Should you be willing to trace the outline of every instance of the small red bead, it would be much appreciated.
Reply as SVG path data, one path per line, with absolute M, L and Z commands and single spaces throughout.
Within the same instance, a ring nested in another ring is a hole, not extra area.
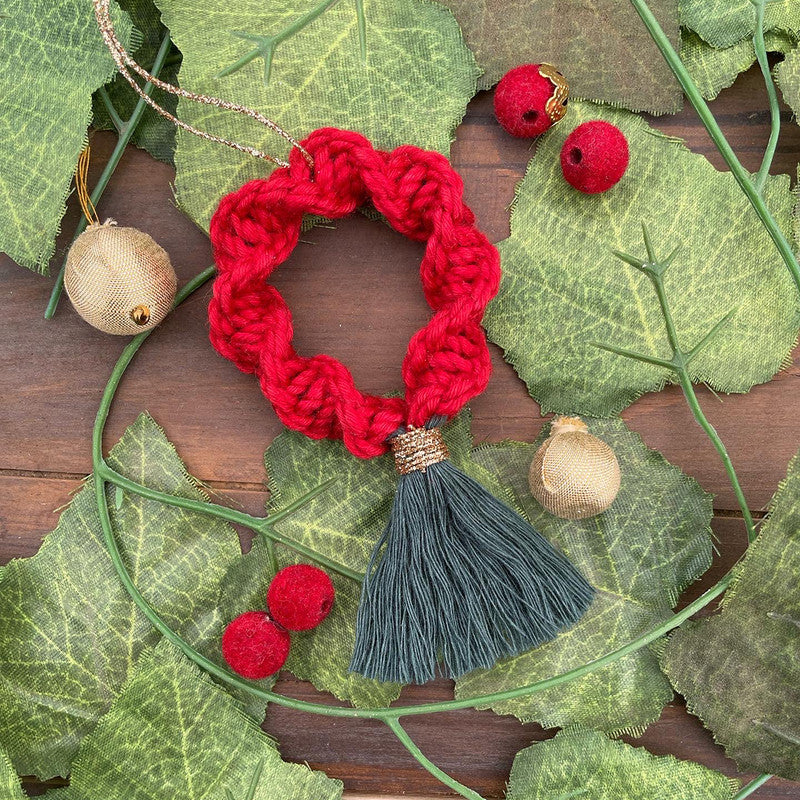
M 600 119 L 583 123 L 573 130 L 566 139 L 561 151 L 561 165 L 565 179 L 575 188 L 582 192 L 591 194 L 605 191 L 615 185 L 624 175 L 629 163 L 629 150 L 626 136 L 615 126 Z
M 273 619 L 288 630 L 297 631 L 309 630 L 320 624 L 329 613 L 334 601 L 335 591 L 330 578 L 324 571 L 312 565 L 300 564 L 285 567 L 276 574 L 269 586 L 267 597 L 267 603 Z
M 288 632 L 275 624 L 263 611 L 248 611 L 238 616 L 227 625 L 222 637 L 222 652 L 225 660 L 235 672 L 248 679 L 262 679 L 279 671 L 287 659 L 290 647 L 290 638 Z
M 545 109 L 546 102 L 554 95 L 554 85 L 539 73 L 540 64 L 526 64 L 514 68 L 507 72 L 497 85 L 494 96 L 494 109 L 497 120 L 508 133 L 516 137 L 527 138 L 536 137 L 548 129 L 553 123 Z

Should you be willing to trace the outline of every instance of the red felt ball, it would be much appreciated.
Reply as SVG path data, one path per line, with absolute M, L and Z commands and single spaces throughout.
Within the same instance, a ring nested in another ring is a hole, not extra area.
M 243 677 L 251 679 L 259 679 L 267 677 L 279 671 L 287 659 L 290 647 L 290 638 L 287 631 L 275 624 L 266 613 L 259 611 L 248 611 L 238 616 L 227 625 L 222 637 L 222 650 L 223 656 L 232 669 Z
M 330 578 L 324 571 L 312 565 L 300 564 L 285 567 L 276 574 L 268 588 L 267 603 L 273 619 L 288 630 L 299 631 L 312 629 L 321 623 L 329 613 L 334 602 L 335 590 Z
M 516 137 L 527 138 L 538 136 L 554 124 L 545 109 L 546 102 L 554 95 L 554 85 L 539 73 L 540 64 L 525 64 L 509 70 L 498 83 L 494 95 L 494 109 L 497 120 L 508 133 Z
M 600 119 L 583 123 L 573 130 L 566 139 L 561 151 L 561 165 L 564 176 L 568 183 L 582 192 L 591 194 L 606 191 L 617 183 L 625 173 L 629 162 L 629 150 L 626 136 L 615 126 Z

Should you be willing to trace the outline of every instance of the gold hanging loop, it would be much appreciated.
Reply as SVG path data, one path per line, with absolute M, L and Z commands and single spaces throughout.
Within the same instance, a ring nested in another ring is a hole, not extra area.
M 100 220 L 93 202 L 92 202 L 88 188 L 88 171 L 90 159 L 90 148 L 88 145 L 80 154 L 75 175 L 75 180 L 76 192 L 80 206 L 89 226 L 100 225 Z
M 129 70 L 132 70 L 147 82 L 168 93 L 193 101 L 242 114 L 249 117 L 280 135 L 294 147 L 300 150 L 307 162 L 313 167 L 313 157 L 298 141 L 272 121 L 256 110 L 211 96 L 193 92 L 170 84 L 150 74 L 129 55 L 117 37 L 110 14 L 110 0 L 93 0 L 94 11 L 102 37 L 112 56 L 119 71 L 140 97 L 158 113 L 178 127 L 203 139 L 225 145 L 235 150 L 276 164 L 282 167 L 288 167 L 288 162 L 253 147 L 244 145 L 203 131 L 182 121 L 154 101 L 140 86 Z

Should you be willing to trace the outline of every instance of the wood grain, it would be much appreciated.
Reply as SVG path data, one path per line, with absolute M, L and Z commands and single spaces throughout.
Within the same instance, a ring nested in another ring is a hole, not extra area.
M 0 562 L 31 555 L 58 520 L 53 510 L 64 505 L 90 468 L 90 430 L 104 383 L 124 343 L 89 329 L 64 302 L 53 322 L 42 318 L 51 282 L 0 258 L 0 336 Z M 175 313 L 150 340 L 125 379 L 109 422 L 107 446 L 146 408 L 163 425 L 193 474 L 249 513 L 261 513 L 265 497 L 263 451 L 281 427 L 252 380 L 214 354 L 207 341 L 207 286 Z M 328 351 L 352 367 L 358 384 L 368 391 L 385 392 L 400 388 L 399 368 L 408 338 L 425 321 L 427 310 L 415 278 L 422 247 L 367 219 L 354 218 L 311 231 L 275 279 L 295 315 L 298 347 L 302 352 Z M 416 764 L 382 724 L 307 716 L 276 707 L 270 710 L 264 727 L 279 739 L 284 756 L 319 768 L 344 780 L 348 793 L 366 800 L 395 796 L 432 798 L 449 792 Z M 800 442 L 797 396 L 800 361 L 769 382 L 746 395 L 720 397 L 701 390 L 701 401 L 730 450 L 751 508 L 758 511 L 768 502 Z M 717 456 L 693 421 L 678 390 L 671 388 L 636 401 L 622 416 L 645 440 L 716 495 L 714 528 L 720 540 L 720 553 L 708 574 L 682 600 L 688 603 L 732 565 L 745 548 L 744 530 Z M 487 712 L 465 711 L 407 720 L 407 727 L 425 752 L 446 770 L 490 799 L 502 796 L 514 752 L 553 733 Z M 100 214 L 146 230 L 170 252 L 182 283 L 212 262 L 207 237 L 175 208 L 170 188 L 173 171 L 130 148 L 100 206 Z M 482 93 L 472 102 L 453 149 L 453 161 L 465 179 L 467 199 L 494 242 L 508 235 L 508 207 L 531 154 L 530 143 L 506 137 L 492 118 L 490 94 Z M 542 425 L 538 408 L 497 348 L 493 348 L 495 374 L 489 389 L 473 405 L 476 440 L 533 439 Z M 756 170 L 768 137 L 766 101 L 759 76 L 752 70 L 712 105 L 746 167 Z M 673 753 L 745 779 L 677 698 L 638 741 L 655 753 Z M 723 163 L 690 110 L 652 122 L 664 132 L 681 137 L 721 169 Z M 773 171 L 795 173 L 800 151 L 800 130 L 786 114 L 785 124 Z M 420 702 L 452 696 L 448 681 L 406 689 L 400 702 Z M 775 779 L 754 795 L 762 800 L 800 800 L 800 786 Z M 92 174 L 96 177 L 113 143 L 108 134 L 94 134 Z M 296 697 L 319 698 L 311 686 L 286 676 L 278 689 Z M 63 230 L 73 230 L 78 210 L 71 208 Z

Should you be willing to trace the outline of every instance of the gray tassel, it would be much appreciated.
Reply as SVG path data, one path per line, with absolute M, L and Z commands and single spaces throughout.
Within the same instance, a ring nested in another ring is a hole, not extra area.
M 396 463 L 401 475 L 388 524 L 375 547 L 363 583 L 351 670 L 376 680 L 406 683 L 426 683 L 438 674 L 454 678 L 478 668 L 489 668 L 501 658 L 515 655 L 548 641 L 580 619 L 592 601 L 593 589 L 569 561 L 519 515 L 450 463 L 439 428 L 411 429 L 392 440 Z

